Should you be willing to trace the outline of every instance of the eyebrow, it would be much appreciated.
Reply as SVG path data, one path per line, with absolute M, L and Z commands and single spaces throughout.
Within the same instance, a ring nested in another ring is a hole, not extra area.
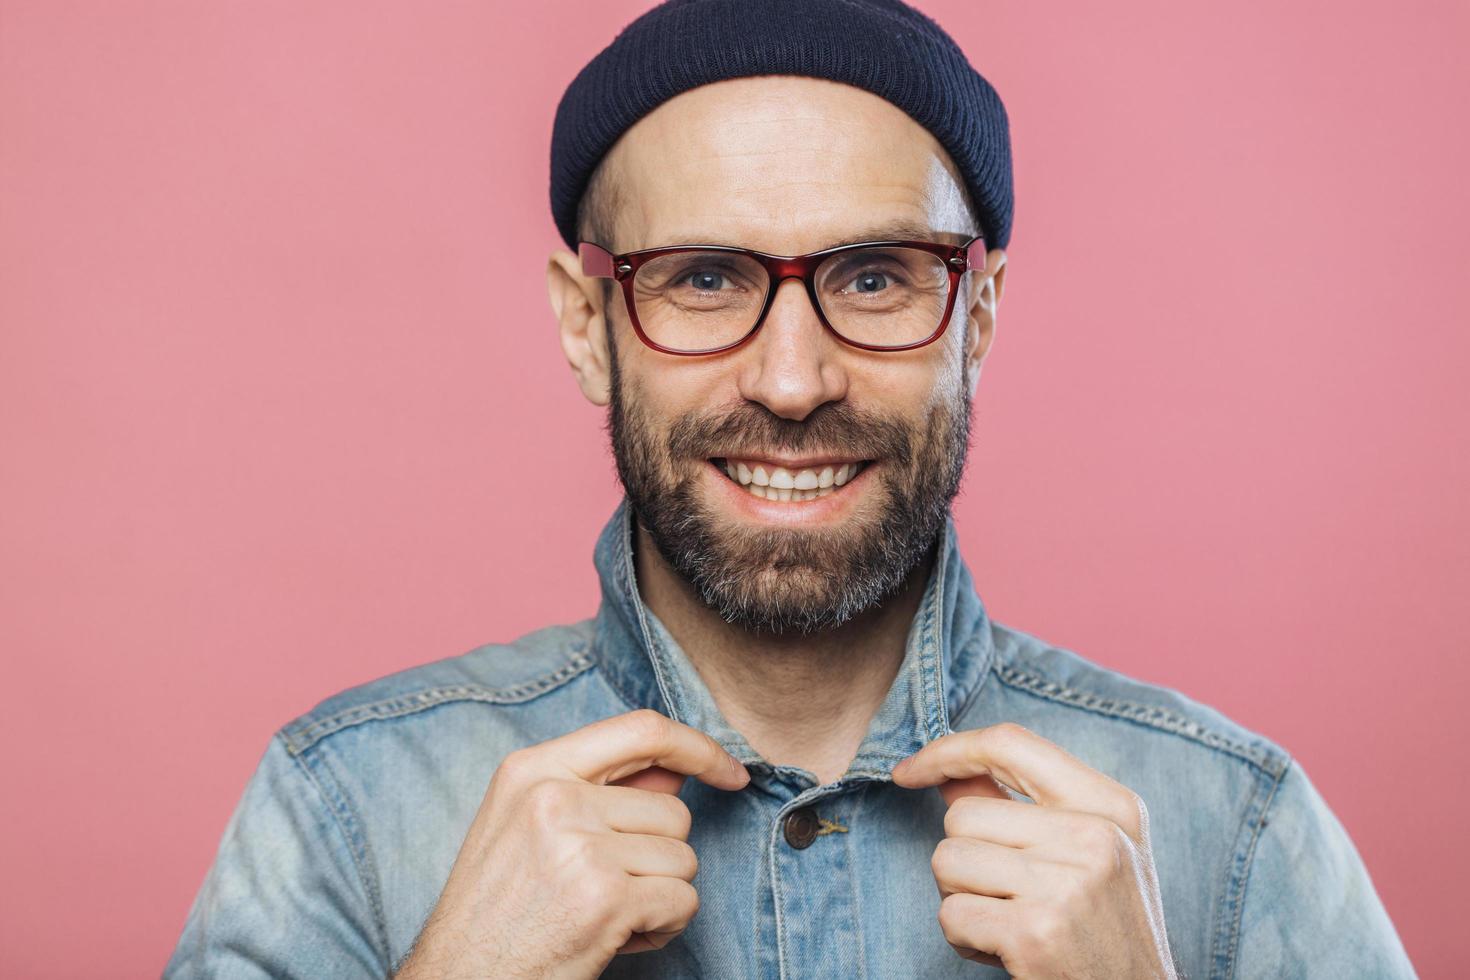
M 861 242 L 895 240 L 911 240 L 948 242 L 950 238 L 962 239 L 966 236 L 934 231 L 925 225 L 908 220 L 900 220 L 871 227 L 823 245 L 821 250 Z M 683 234 L 663 245 L 654 247 L 689 244 L 716 245 L 732 247 L 744 247 L 744 243 L 734 241 L 722 234 L 705 234 L 696 232 L 692 234 Z

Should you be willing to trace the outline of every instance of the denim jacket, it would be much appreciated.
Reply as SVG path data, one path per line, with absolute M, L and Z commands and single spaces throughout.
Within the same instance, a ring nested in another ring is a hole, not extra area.
M 960 555 L 952 521 L 946 526 L 896 678 L 844 776 L 824 785 L 807 769 L 768 764 L 723 717 L 697 671 L 636 592 L 629 508 L 625 500 L 603 530 L 594 553 L 603 596 L 595 619 L 552 627 L 388 676 L 333 696 L 275 733 L 232 815 L 164 977 L 386 977 L 402 962 L 435 903 L 496 767 L 507 753 L 634 708 L 651 707 L 709 734 L 752 771 L 751 783 L 734 793 L 687 779 L 680 794 L 694 817 L 688 840 L 698 857 L 699 910 L 684 932 L 661 950 L 615 956 L 603 977 L 878 978 L 1004 977 L 1005 971 L 959 958 L 941 932 L 931 855 L 944 834 L 945 805 L 937 789 L 902 789 L 889 778 L 895 763 L 949 731 L 1017 721 L 1137 792 L 1146 803 L 1169 940 L 1180 975 L 1190 978 L 1404 978 L 1415 974 L 1352 840 L 1301 767 L 1281 747 L 1178 692 L 1128 678 L 989 618 Z

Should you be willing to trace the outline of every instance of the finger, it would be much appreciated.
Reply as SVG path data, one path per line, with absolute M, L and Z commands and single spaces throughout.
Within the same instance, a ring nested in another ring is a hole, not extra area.
M 899 764 L 892 773 L 895 784 L 912 788 L 935 786 L 947 780 L 987 774 L 1042 804 L 1101 813 L 1117 809 L 1117 792 L 1125 788 L 1050 741 L 1017 724 L 1008 722 L 979 729 L 953 732 L 934 740 Z
M 537 746 L 577 778 L 596 783 L 609 783 L 656 765 L 674 772 L 694 777 L 717 788 L 740 789 L 748 783 L 749 776 L 744 767 L 709 735 L 650 709 L 640 709 L 593 723 Z
M 660 948 L 685 928 L 697 912 L 699 900 L 693 885 L 683 879 L 660 876 L 632 876 L 627 879 L 629 887 L 629 899 L 627 905 L 627 925 L 634 934 L 646 934 L 649 944 L 643 948 Z
M 692 847 L 682 840 L 655 835 L 619 833 L 607 833 L 599 845 L 605 848 L 605 857 L 628 874 L 636 876 L 661 876 L 692 881 L 698 871 L 698 858 Z
M 1033 848 L 1060 841 L 1065 842 L 1084 832 L 1083 821 L 1096 821 L 1097 816 L 1061 808 L 1046 807 L 1018 800 L 971 797 L 957 800 L 945 811 L 944 828 L 946 836 L 977 838 L 1012 848 Z
M 1037 872 L 1033 859 L 1023 850 L 975 838 L 961 837 L 945 837 L 936 847 L 931 864 L 942 898 L 952 893 L 961 892 L 1004 898 L 1018 897 L 1028 890 L 1034 892 L 1038 889 Z
M 640 788 L 617 785 L 584 787 L 592 794 L 592 808 L 602 818 L 608 830 L 632 834 L 649 834 L 686 840 L 691 826 L 692 817 L 688 806 L 676 796 Z
M 1001 945 L 1015 918 L 1017 905 L 1014 899 L 1006 899 L 964 892 L 956 892 L 942 899 L 939 911 L 939 924 L 946 939 L 962 957 L 1001 967 Z

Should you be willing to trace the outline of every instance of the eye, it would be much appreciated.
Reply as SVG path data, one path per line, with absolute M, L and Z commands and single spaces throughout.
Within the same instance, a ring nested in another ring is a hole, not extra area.
M 883 272 L 870 271 L 859 274 L 852 280 L 857 292 L 877 292 L 887 287 L 888 283 L 887 277 Z
M 854 271 L 844 271 L 834 278 L 836 283 L 843 283 L 837 289 L 837 293 L 862 296 L 874 296 L 900 289 L 908 285 L 909 281 L 903 270 L 890 261 L 854 267 Z
M 700 270 L 685 275 L 680 281 L 687 283 L 697 290 L 709 292 L 718 291 L 727 278 L 725 274 L 711 270 Z
M 899 248 L 873 247 L 839 254 L 821 277 L 826 291 L 852 298 L 861 297 L 876 299 L 911 286 L 916 258 L 907 250 Z

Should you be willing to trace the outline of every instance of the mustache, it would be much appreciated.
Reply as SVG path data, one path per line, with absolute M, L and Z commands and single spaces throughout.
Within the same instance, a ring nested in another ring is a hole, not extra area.
M 739 407 L 723 412 L 684 415 L 670 427 L 667 446 L 672 458 L 735 456 L 759 457 L 768 454 L 813 455 L 826 454 L 865 459 L 885 458 L 907 467 L 915 455 L 911 429 L 897 418 L 854 407 L 843 402 L 826 402 L 799 420 L 785 418 L 754 402 L 743 402 Z

